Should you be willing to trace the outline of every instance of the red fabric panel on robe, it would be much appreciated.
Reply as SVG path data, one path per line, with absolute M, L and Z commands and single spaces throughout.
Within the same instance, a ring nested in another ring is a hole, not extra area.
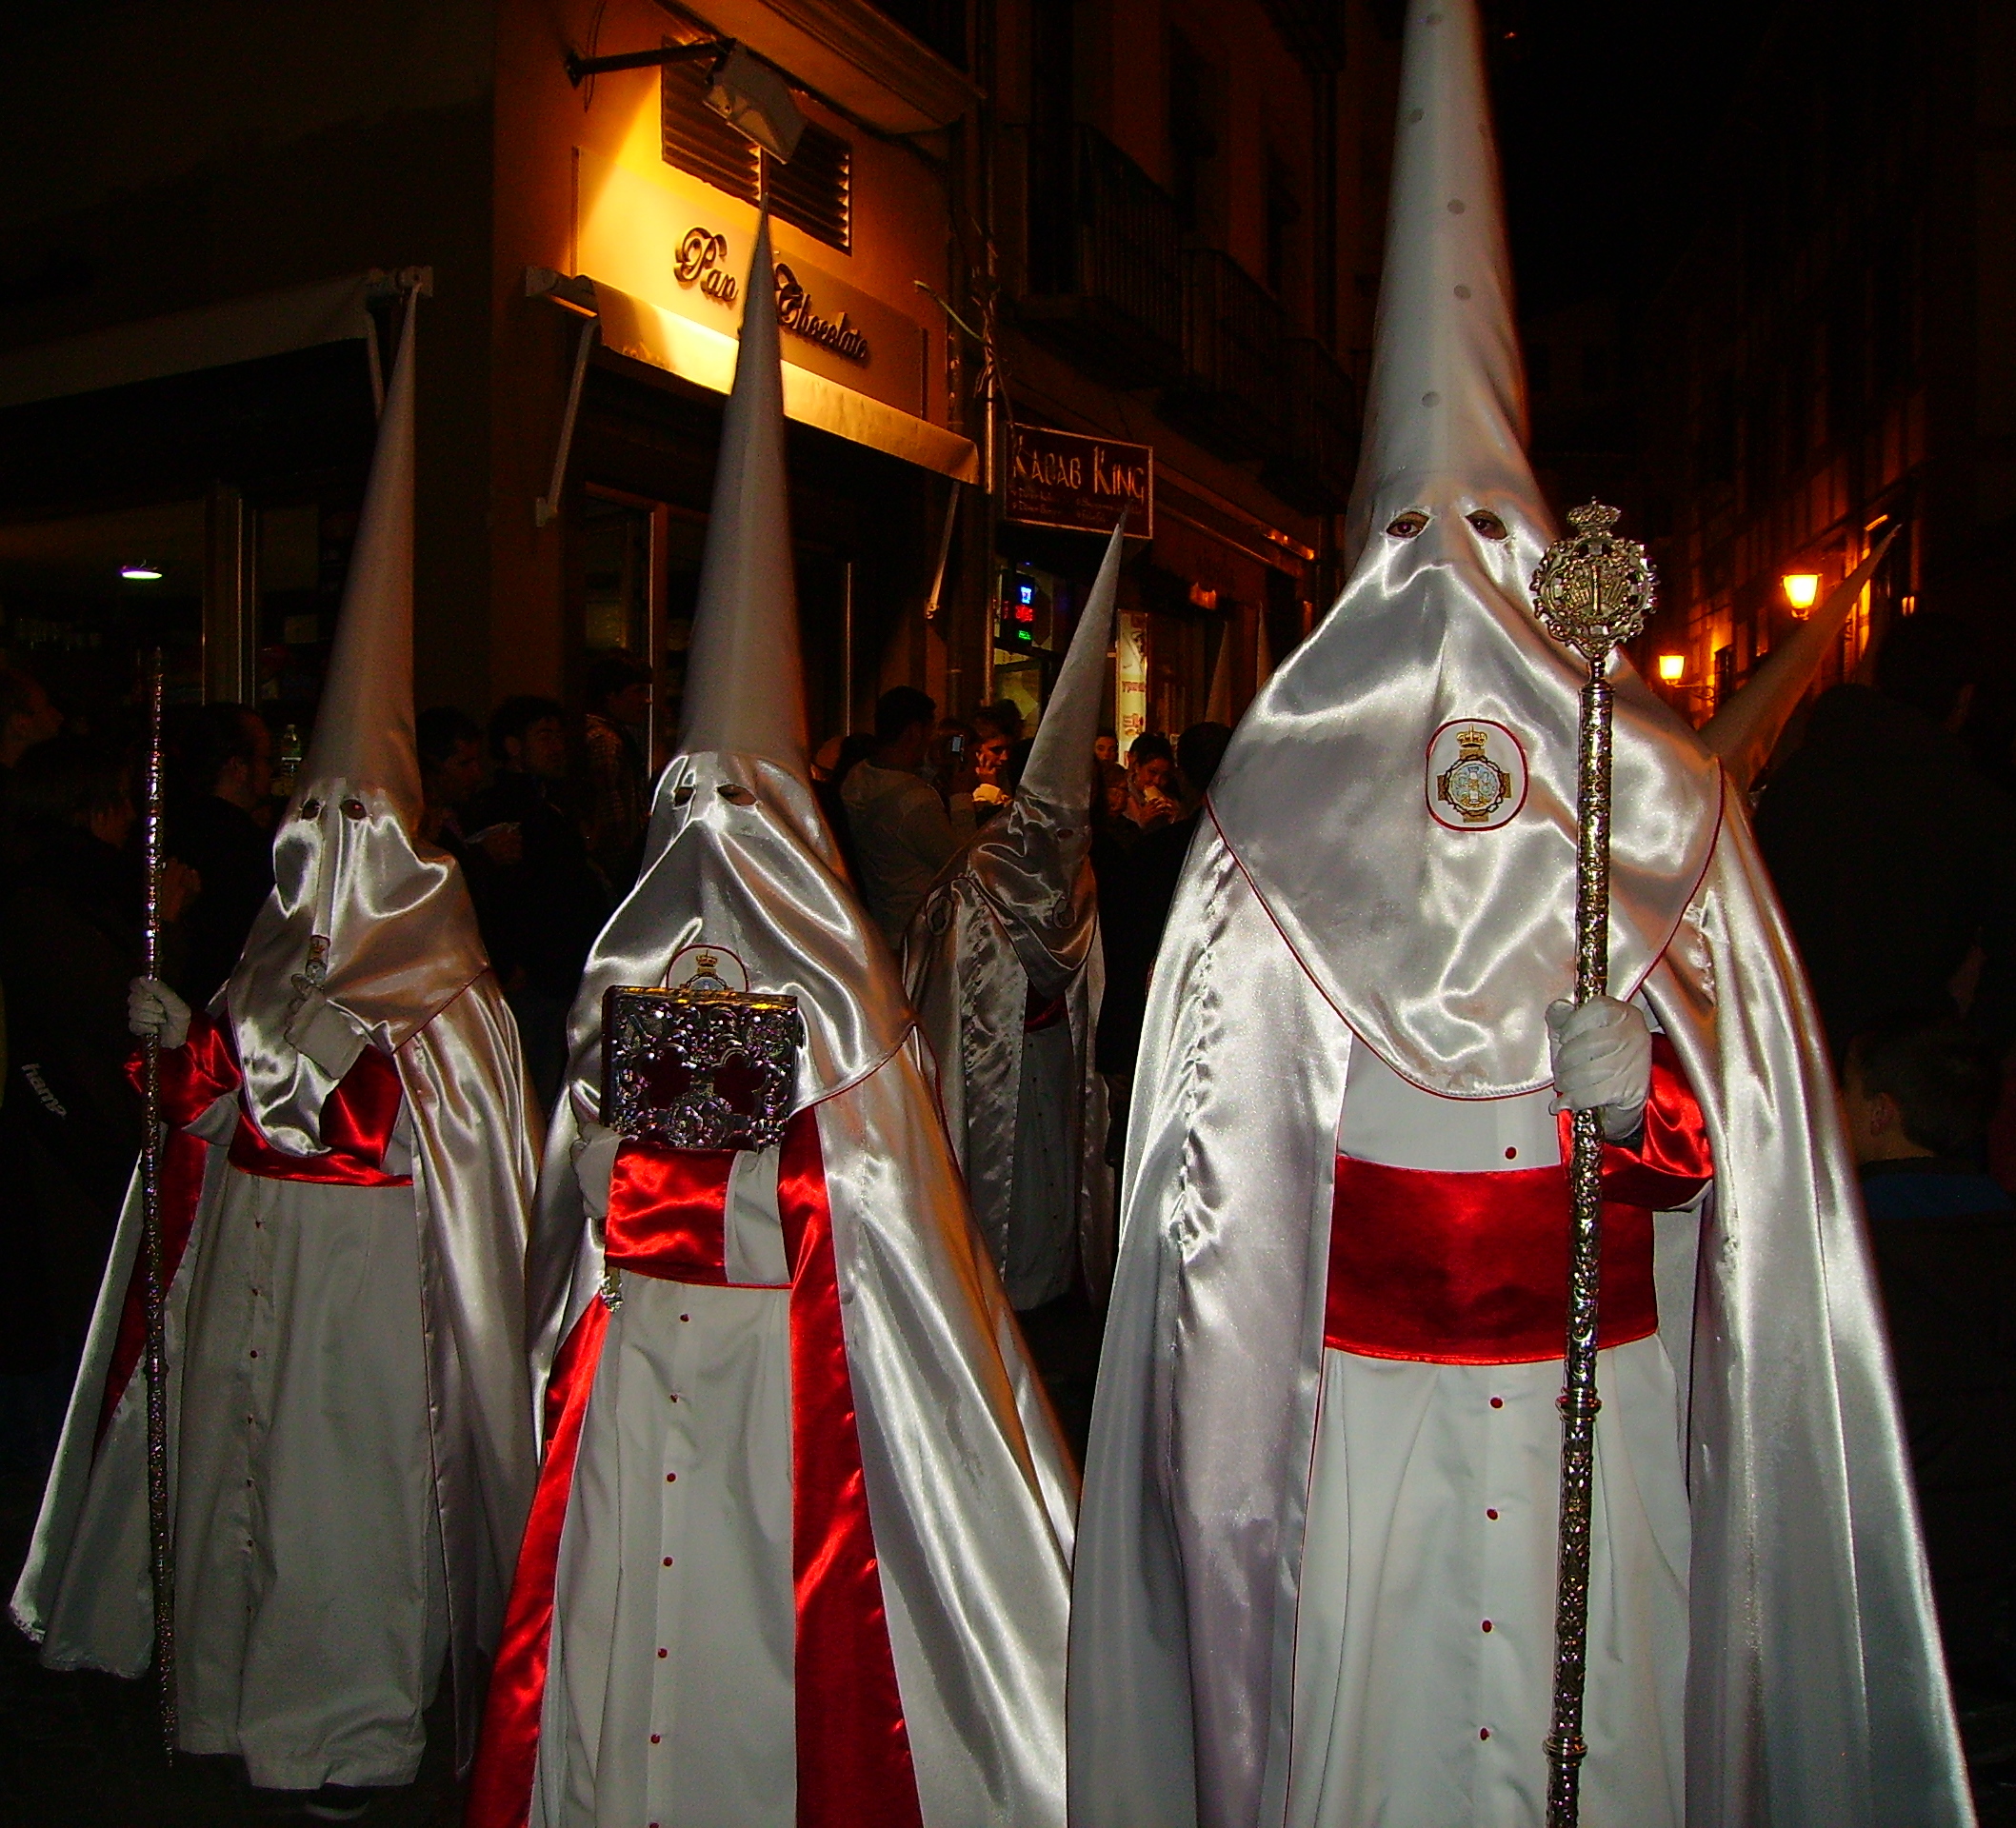
M 606 1333 L 609 1309 L 599 1298 L 590 1300 L 555 1358 L 545 1400 L 546 1452 L 516 1568 L 489 1691 L 479 1751 L 470 1775 L 464 1819 L 469 1828 L 524 1828 L 529 1817 L 549 1655 L 558 1555 L 582 1430 Z
M 159 1208 L 162 1241 L 164 1289 L 172 1283 L 190 1235 L 203 1182 L 208 1144 L 185 1131 L 219 1098 L 236 1089 L 241 1078 L 224 1034 L 206 1012 L 192 1011 L 186 1045 L 159 1052 L 164 1131 Z M 135 1262 L 124 1301 L 112 1358 L 103 1393 L 96 1439 L 100 1442 L 146 1349 L 145 1270 L 144 1255 Z M 128 1062 L 128 1074 L 137 1090 L 144 1090 L 144 1054 L 137 1048 Z
M 284 1152 L 269 1144 L 242 1104 L 230 1150 L 230 1163 L 239 1170 L 265 1178 L 312 1183 L 367 1187 L 410 1186 L 410 1177 L 386 1174 L 381 1165 L 398 1118 L 404 1092 L 395 1063 L 374 1045 L 367 1045 L 325 1102 L 319 1123 L 326 1154 L 304 1157 Z
M 840 1308 L 831 1225 L 815 1110 L 792 1118 L 780 1156 L 779 1202 L 790 1283 L 797 1818 L 800 1828 L 923 1828 L 875 1557 Z M 465 1817 L 466 1828 L 523 1828 L 529 1816 L 550 1647 L 559 1539 L 572 1482 L 580 1427 L 602 1342 L 604 1303 L 592 1301 L 556 1362 L 547 1404 L 549 1443 L 509 1601 Z M 734 1151 L 684 1151 L 628 1142 L 619 1146 L 605 1230 L 608 1264 L 668 1281 L 724 1286 L 725 1202 Z
M 1450 1172 L 1403 1169 L 1340 1156 L 1335 1173 L 1325 1345 L 1365 1356 L 1435 1362 L 1480 1364 L 1545 1361 L 1564 1355 L 1571 1212 L 1567 1169 L 1561 1164 L 1503 1172 Z M 1647 1337 L 1658 1328 L 1651 1214 L 1687 1203 L 1713 1175 L 1705 1120 L 1665 1037 L 1655 1037 L 1653 1076 L 1644 1132 L 1635 1144 L 1606 1146 L 1599 1343 L 1606 1348 Z
M 781 1152 L 779 1204 L 793 1279 L 790 1297 L 798 1780 L 798 1828 L 921 1828 L 921 1809 L 888 1633 L 870 1521 L 847 1351 L 816 1108 L 792 1118 Z
M 727 1192 L 736 1150 L 679 1150 L 657 1144 L 626 1141 L 619 1145 L 611 1179 L 605 1231 L 605 1257 L 609 1263 L 662 1280 L 725 1286 L 725 1219 Z

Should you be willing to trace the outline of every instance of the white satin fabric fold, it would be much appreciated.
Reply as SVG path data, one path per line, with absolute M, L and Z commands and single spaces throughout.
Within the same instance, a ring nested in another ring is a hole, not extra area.
M 1105 1090 L 1092 1063 L 1092 1043 L 1105 984 L 1094 884 L 1086 859 L 1090 834 L 1086 812 L 1037 799 L 1024 790 L 998 824 L 986 829 L 948 866 L 922 903 L 905 936 L 902 965 L 906 990 L 938 1066 L 938 1090 L 948 1130 L 965 1173 L 974 1218 L 1018 1310 L 1066 1292 L 1073 1240 L 1095 1301 L 1102 1302 L 1110 1281 L 1113 1247 L 1111 1174 L 1104 1160 Z M 1064 995 L 1071 1055 L 1061 1083 L 1044 1089 L 1065 1110 L 1061 1148 L 1068 1160 L 1069 1191 L 1054 1212 L 1016 1180 L 1039 1139 L 1023 1133 L 1031 1100 L 1023 1080 L 1032 1053 L 1024 1033 L 1029 999 L 1045 1003 Z M 1014 1238 L 1017 1223 L 1042 1236 Z
M 1304 972 L 1228 844 L 1206 833 L 1193 852 L 1152 984 L 1123 1193 L 1122 1244 L 1091 1438 L 1071 1622 L 1071 1804 L 1074 1828 L 1233 1826 L 1278 1819 L 1298 1734 L 1292 1668 L 1306 1553 L 1325 1552 L 1305 1527 L 1317 1417 L 1335 1138 L 1353 1038 L 1322 987 Z M 1690 1529 L 1685 1777 L 1687 1828 L 1749 1828 L 1798 1820 L 1864 1828 L 1948 1828 L 1970 1820 L 1859 1204 L 1806 994 L 1739 809 L 1731 809 L 1677 935 L 1645 986 L 1707 1114 L 1718 1174 L 1701 1217 L 1694 1313 L 1681 1300 L 1686 1243 L 1661 1220 L 1662 1331 L 1677 1375 L 1674 1425 L 1685 1444 Z
M 411 1210 L 420 1267 L 418 1299 L 426 1380 L 426 1427 L 446 1584 L 460 1760 L 472 1755 L 486 1677 L 536 1473 L 534 1413 L 527 1372 L 523 1272 L 534 1171 L 526 1118 L 528 1092 L 515 1027 L 488 971 L 409 1037 L 395 1057 L 412 1137 L 412 1190 L 392 1190 Z M 27 1565 L 13 1600 L 14 1615 L 52 1665 L 138 1674 L 151 1656 L 143 1378 L 131 1379 L 101 1443 L 95 1443 L 97 1419 L 142 1222 L 136 1190 L 124 1213 Z M 231 1179 L 244 1180 L 213 1142 L 196 1218 L 168 1304 L 171 1442 L 178 1439 L 189 1298 Z M 314 1201 L 342 1200 L 357 1189 L 307 1186 Z M 383 1202 L 386 1191 L 364 1189 L 363 1198 Z
M 1374 519 L 1422 509 L 1429 524 L 1411 540 L 1376 530 L 1343 597 L 1314 636 L 1281 666 L 1244 719 L 1209 792 L 1212 813 L 1290 945 L 1344 1018 L 1399 1072 L 1429 1090 L 1454 1097 L 1502 1096 L 1550 1083 L 1545 1003 L 1572 987 L 1578 696 L 1586 675 L 1534 621 L 1525 585 L 1550 538 L 1543 507 L 1510 488 L 1474 490 L 1447 476 L 1407 476 L 1379 494 Z M 1620 657 L 1610 670 L 1616 694 L 1610 932 L 1612 994 L 1627 1000 L 1653 966 L 1699 882 L 1716 833 L 1722 782 L 1715 763 Z M 1431 812 L 1427 755 L 1438 730 L 1485 719 L 1512 733 L 1525 755 L 1525 804 L 1496 828 L 1454 829 Z M 1465 517 L 1482 509 L 1499 515 L 1510 532 L 1504 541 L 1483 537 Z
M 309 1021 L 322 1033 L 345 1017 L 355 1034 L 349 1056 L 366 1037 L 391 1054 L 489 967 L 464 878 L 450 857 L 412 837 L 408 813 L 390 792 L 371 783 L 329 776 L 303 783 L 286 810 L 274 845 L 275 887 L 260 912 L 216 1008 L 228 1009 L 250 1113 L 269 1144 L 298 1157 L 319 1154 L 321 1110 L 349 1063 L 313 1040 Z
M 995 1273 L 977 1237 L 895 969 L 847 884 L 808 788 L 790 769 L 736 752 L 676 757 L 660 781 L 646 871 L 597 944 L 571 1016 L 571 1074 L 549 1138 L 541 1191 L 541 1235 L 555 1243 L 534 1269 L 534 1378 L 543 1382 L 565 1331 L 602 1286 L 602 1226 L 586 1207 L 573 1163 L 577 1138 L 600 1117 L 602 992 L 611 984 L 658 984 L 683 950 L 702 943 L 740 961 L 751 989 L 795 994 L 807 1031 L 794 1108 L 817 1107 L 842 1312 L 870 1516 L 899 1686 L 928 1828 L 1063 1823 L 1064 1660 L 1077 1479 Z

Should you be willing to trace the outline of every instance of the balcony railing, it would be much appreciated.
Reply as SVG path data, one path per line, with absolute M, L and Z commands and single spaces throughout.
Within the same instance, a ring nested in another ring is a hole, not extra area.
M 1019 316 L 1028 332 L 1121 387 L 1151 387 L 1173 379 L 1183 368 L 1184 316 L 1179 228 L 1174 200 L 1129 158 L 1095 129 L 1082 125 L 1075 129 L 1067 170 L 1031 155 L 1029 291 L 1020 302 Z
M 1287 436 L 1287 383 L 1283 350 L 1294 328 L 1284 308 L 1229 256 L 1213 248 L 1191 248 L 1183 252 L 1185 376 L 1163 399 L 1162 413 L 1209 445 L 1234 456 L 1267 456 L 1276 452 Z
M 1283 344 L 1287 438 L 1262 471 L 1274 492 L 1307 512 L 1321 513 L 1340 510 L 1347 502 L 1356 466 L 1360 436 L 1359 406 L 1354 381 L 1316 338 L 1296 336 Z

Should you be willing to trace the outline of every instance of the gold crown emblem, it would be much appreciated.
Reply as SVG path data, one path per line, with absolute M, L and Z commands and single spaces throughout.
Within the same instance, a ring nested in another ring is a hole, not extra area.
M 1457 736 L 1460 761 L 1484 760 L 1487 755 L 1488 738 L 1485 731 L 1473 727 L 1458 731 Z
M 703 948 L 697 955 L 696 965 L 698 974 L 713 974 L 719 962 L 716 954 Z

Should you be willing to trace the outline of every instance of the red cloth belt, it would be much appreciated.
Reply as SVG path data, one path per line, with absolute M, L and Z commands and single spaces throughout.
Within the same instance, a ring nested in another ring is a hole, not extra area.
M 269 1145 L 241 1104 L 228 1156 L 234 1167 L 265 1178 L 352 1186 L 410 1186 L 410 1177 L 384 1174 L 382 1161 L 398 1118 L 403 1088 L 395 1063 L 374 1046 L 367 1046 L 323 1106 L 320 1133 L 329 1152 L 312 1158 L 289 1155 Z M 231 1047 L 229 1027 L 196 1009 L 184 1046 L 159 1051 L 164 1137 L 161 1209 L 164 1285 L 171 1285 L 193 1227 L 210 1144 L 187 1132 L 220 1097 L 238 1091 L 243 1077 Z M 101 1404 L 98 1436 L 101 1440 L 142 1356 L 145 1342 L 145 1262 L 137 1260 L 130 1282 Z M 137 1090 L 144 1084 L 143 1054 L 137 1048 L 128 1063 L 128 1075 Z
M 1403 1169 L 1339 1156 L 1334 1187 L 1325 1331 L 1326 1346 L 1369 1357 L 1468 1364 L 1543 1361 L 1564 1356 L 1571 1211 L 1566 1169 L 1561 1163 L 1504 1172 L 1447 1172 Z M 1644 1133 L 1636 1144 L 1606 1147 L 1599 1343 L 1606 1348 L 1647 1337 L 1659 1324 L 1653 1273 L 1652 1212 L 1685 1205 L 1712 1176 L 1712 1159 L 1700 1108 L 1665 1038 L 1655 1037 L 1653 1080 Z
M 1031 990 L 1026 994 L 1025 1032 L 1039 1032 L 1056 1025 L 1066 1019 L 1068 1011 L 1068 991 L 1061 991 L 1047 1001 L 1040 998 L 1035 991 Z
M 921 1810 L 889 1640 L 868 1503 L 841 1310 L 816 1109 L 791 1119 L 781 1152 L 778 1193 L 789 1282 L 791 1377 L 797 1821 L 801 1828 L 921 1828 Z M 466 1828 L 523 1828 L 529 1814 L 549 1653 L 559 1543 L 573 1479 L 580 1432 L 607 1327 L 607 1308 L 592 1299 L 555 1361 L 547 1399 L 548 1450 L 509 1603 L 465 1817 Z M 669 1282 L 724 1285 L 725 1206 L 733 1151 L 682 1151 L 625 1142 L 612 1173 L 604 1258 L 609 1264 Z

